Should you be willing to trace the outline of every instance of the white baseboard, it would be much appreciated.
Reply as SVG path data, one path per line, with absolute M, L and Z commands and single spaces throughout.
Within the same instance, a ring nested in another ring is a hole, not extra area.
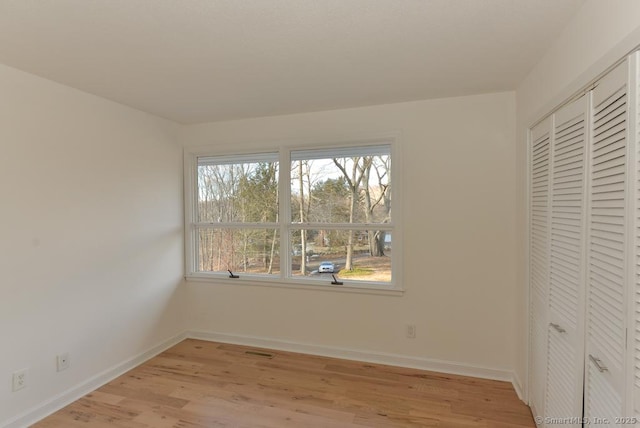
M 127 360 L 108 369 L 44 402 L 30 410 L 7 421 L 0 421 L 0 427 L 5 428 L 21 428 L 29 426 L 82 397 L 130 370 L 136 367 L 167 349 L 182 341 L 188 336 L 183 332 Z
M 525 390 L 524 389 L 521 381 L 518 375 L 514 372 L 513 373 L 511 383 L 512 383 L 517 395 L 520 400 L 527 404 L 527 398 L 525 394 L 524 395 Z
M 436 372 L 511 382 L 516 389 L 515 381 L 515 374 L 508 370 L 477 366 L 463 363 L 377 352 L 316 345 L 260 337 L 201 331 L 187 331 L 187 338 L 250 346 L 286 351 L 374 363 L 432 371 Z

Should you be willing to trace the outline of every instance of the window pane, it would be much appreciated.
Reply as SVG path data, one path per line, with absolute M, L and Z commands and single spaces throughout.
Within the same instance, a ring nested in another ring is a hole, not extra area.
M 203 158 L 198 161 L 198 222 L 276 222 L 278 208 L 277 204 L 278 192 L 278 163 L 267 159 L 256 162 L 243 161 L 239 162 L 216 162 L 215 158 Z
M 277 229 L 234 229 L 207 228 L 199 230 L 197 234 L 198 244 L 198 272 L 225 272 L 230 269 L 233 273 L 265 274 L 279 274 L 280 269 L 279 244 L 279 234 Z
M 325 151 L 321 151 L 323 157 L 311 156 L 311 152 L 304 152 L 309 158 L 304 160 L 295 155 L 291 165 L 291 222 L 361 223 L 385 223 L 391 220 L 391 159 L 387 147 L 387 153 L 369 154 L 360 156 L 354 155 L 342 155 L 334 157 Z
M 341 279 L 353 280 L 387 282 L 391 282 L 391 233 L 386 231 L 343 230 L 296 230 L 291 233 L 292 260 L 291 265 L 293 277 L 325 278 L 330 282 L 332 273 Z

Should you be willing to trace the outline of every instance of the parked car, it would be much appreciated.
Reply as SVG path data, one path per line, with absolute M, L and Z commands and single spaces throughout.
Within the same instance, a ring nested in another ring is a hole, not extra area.
M 320 263 L 318 270 L 319 273 L 333 273 L 335 269 L 334 263 L 326 261 Z

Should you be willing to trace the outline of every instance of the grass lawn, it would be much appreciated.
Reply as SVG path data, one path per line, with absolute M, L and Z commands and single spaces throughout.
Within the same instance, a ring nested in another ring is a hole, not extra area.
M 379 257 L 362 257 L 355 259 L 353 269 L 350 271 L 344 269 L 340 270 L 337 277 L 352 280 L 363 280 L 372 281 L 391 282 L 391 258 L 387 255 Z

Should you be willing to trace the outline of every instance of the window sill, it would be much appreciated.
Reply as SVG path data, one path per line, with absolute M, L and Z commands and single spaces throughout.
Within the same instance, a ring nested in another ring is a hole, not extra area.
M 321 291 L 341 292 L 363 294 L 369 294 L 393 296 L 402 296 L 405 290 L 393 288 L 389 285 L 362 285 L 351 283 L 346 283 L 342 285 L 333 285 L 316 281 L 305 281 L 287 280 L 279 278 L 275 279 L 247 276 L 235 280 L 223 275 L 197 273 L 184 276 L 187 282 L 205 283 L 217 285 L 232 286 L 274 287 L 280 288 L 299 289 Z

